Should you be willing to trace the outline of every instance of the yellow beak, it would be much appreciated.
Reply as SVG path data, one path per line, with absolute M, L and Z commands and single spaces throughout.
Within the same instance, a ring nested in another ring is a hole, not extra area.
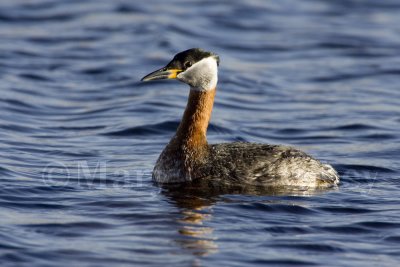
M 143 81 L 149 81 L 165 79 L 176 79 L 178 74 L 183 71 L 179 69 L 166 69 L 164 66 L 164 68 L 157 70 L 147 75 L 140 80 Z

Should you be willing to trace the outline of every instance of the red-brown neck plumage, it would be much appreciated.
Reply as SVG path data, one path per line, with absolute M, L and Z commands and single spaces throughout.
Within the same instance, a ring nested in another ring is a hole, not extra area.
M 211 90 L 203 91 L 190 90 L 188 101 L 182 120 L 179 126 L 175 137 L 175 141 L 179 143 L 184 145 L 189 148 L 200 148 L 207 145 L 207 141 L 206 134 L 212 111 L 216 90 L 215 88 Z

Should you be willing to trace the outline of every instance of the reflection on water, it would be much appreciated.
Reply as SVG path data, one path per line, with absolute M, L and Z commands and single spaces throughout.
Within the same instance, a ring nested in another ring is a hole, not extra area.
M 179 222 L 182 223 L 182 227 L 178 232 L 182 235 L 182 239 L 177 239 L 176 242 L 185 249 L 191 251 L 195 255 L 201 256 L 205 256 L 209 254 L 214 253 L 218 251 L 218 246 L 214 241 L 215 237 L 213 235 L 213 228 L 209 227 L 204 227 L 202 223 L 206 220 L 210 220 L 213 214 L 207 214 L 207 206 L 203 207 L 194 208 L 191 210 L 186 210 L 182 211 L 182 216 L 183 216 Z
M 180 214 L 178 220 L 180 228 L 178 230 L 180 237 L 176 239 L 176 243 L 184 249 L 189 251 L 195 255 L 200 256 L 204 256 L 218 252 L 218 246 L 213 235 L 214 228 L 210 227 L 204 226 L 205 221 L 212 219 L 212 207 L 218 199 L 216 195 L 212 196 L 205 194 L 195 187 L 189 186 L 179 186 L 163 189 L 162 193 L 171 201 L 175 204 L 178 209 Z
M 257 196 L 297 196 L 308 197 L 338 190 L 336 187 L 326 189 L 304 188 L 278 188 L 276 187 L 270 188 L 248 185 L 244 186 L 240 185 L 236 186 L 229 185 L 223 186 L 219 184 L 216 186 L 207 182 L 196 181 L 189 184 L 164 186 L 161 192 L 165 196 L 179 209 L 179 215 L 177 219 L 179 227 L 178 232 L 181 236 L 175 240 L 177 244 L 183 248 L 198 256 L 206 256 L 210 254 L 218 252 L 217 238 L 213 234 L 215 228 L 205 225 L 207 221 L 211 221 L 213 216 L 213 206 L 219 201 L 230 203 L 235 202 L 225 196 L 234 195 Z M 263 203 L 270 204 L 275 204 L 279 203 L 287 205 L 295 205 L 300 206 L 304 204 L 300 201 L 276 200 L 270 200 Z M 238 203 L 245 203 L 242 200 Z

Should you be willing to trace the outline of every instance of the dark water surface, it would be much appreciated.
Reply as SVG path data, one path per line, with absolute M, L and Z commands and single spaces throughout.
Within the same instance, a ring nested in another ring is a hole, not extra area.
M 108 1 L 0 0 L 0 266 L 199 266 L 314 265 L 333 266 L 400 266 L 400 137 L 400 2 L 396 0 L 344 1 L 289 0 L 277 1 L 247 0 L 235 1 Z M 229 192 L 200 192 L 194 188 L 179 190 L 162 190 L 151 183 L 151 170 L 158 155 L 177 127 L 188 95 L 187 86 L 176 82 L 139 84 L 140 77 L 170 61 L 175 53 L 193 47 L 203 47 L 221 55 L 219 90 L 209 132 L 210 142 L 245 141 L 288 144 L 298 147 L 335 166 L 343 177 L 340 188 L 324 192 L 275 192 L 244 190 Z

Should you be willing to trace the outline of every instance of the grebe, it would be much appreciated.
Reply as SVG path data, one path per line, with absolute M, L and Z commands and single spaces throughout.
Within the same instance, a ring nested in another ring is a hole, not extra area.
M 208 180 L 219 183 L 236 184 L 248 184 L 266 186 L 297 186 L 314 188 L 321 187 L 330 187 L 339 183 L 339 176 L 332 166 L 324 164 L 303 152 L 287 146 L 251 143 L 242 142 L 215 144 L 208 144 L 206 134 L 213 106 L 218 77 L 219 55 L 198 48 L 194 48 L 179 53 L 164 67 L 145 76 L 141 81 L 150 81 L 164 79 L 176 79 L 189 85 L 190 91 L 187 105 L 177 131 L 160 155 L 153 170 L 153 180 L 158 183 L 178 183 L 195 181 Z

